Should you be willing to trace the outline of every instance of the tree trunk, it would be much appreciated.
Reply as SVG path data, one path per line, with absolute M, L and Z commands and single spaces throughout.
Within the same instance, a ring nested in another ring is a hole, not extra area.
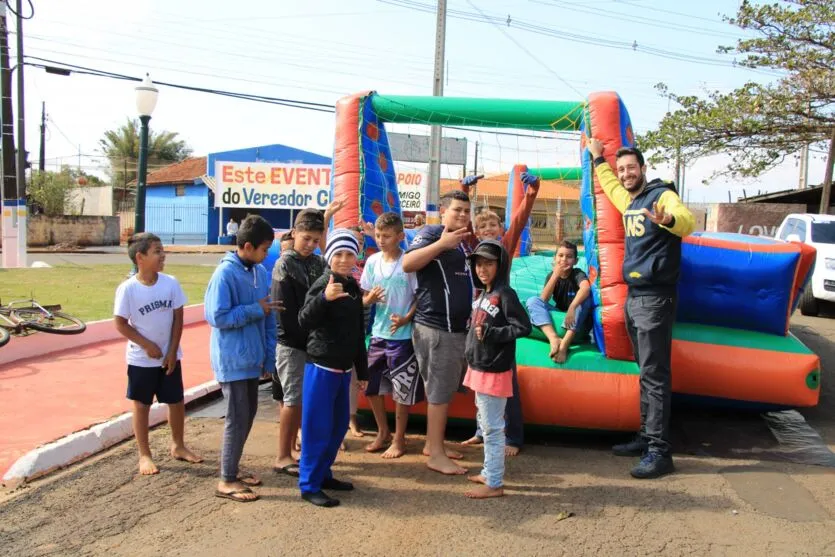
M 822 188 L 821 201 L 819 213 L 822 214 L 828 214 L 831 196 L 831 192 L 833 176 L 833 167 L 835 164 L 835 129 L 833 127 L 829 148 L 826 165 L 824 180 Z

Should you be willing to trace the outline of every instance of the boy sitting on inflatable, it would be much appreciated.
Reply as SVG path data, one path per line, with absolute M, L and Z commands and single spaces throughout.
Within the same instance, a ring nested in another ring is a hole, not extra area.
M 580 269 L 575 267 L 577 260 L 577 246 L 570 241 L 562 241 L 554 258 L 553 270 L 546 278 L 545 285 L 539 297 L 530 297 L 526 304 L 533 324 L 541 329 L 549 341 L 551 347 L 550 356 L 557 364 L 566 362 L 569 347 L 575 338 L 581 338 L 588 334 L 592 326 L 593 304 L 588 276 Z M 566 313 L 562 327 L 567 331 L 561 340 L 557 334 L 552 322 L 550 312 L 559 310 Z M 553 299 L 554 307 L 548 302 Z

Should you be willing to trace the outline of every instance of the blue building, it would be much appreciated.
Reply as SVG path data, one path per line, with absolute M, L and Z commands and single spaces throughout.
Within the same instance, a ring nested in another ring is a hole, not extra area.
M 232 218 L 238 223 L 249 214 L 260 214 L 277 229 L 290 229 L 294 217 L 295 209 L 265 209 L 261 207 L 215 207 L 215 166 L 218 161 L 234 163 L 275 163 L 321 165 L 331 165 L 331 158 L 291 147 L 277 144 L 209 154 L 205 157 L 190 158 L 149 173 L 147 180 L 146 201 L 146 231 L 155 233 L 167 244 L 190 244 L 194 245 L 217 244 L 226 231 L 226 223 Z

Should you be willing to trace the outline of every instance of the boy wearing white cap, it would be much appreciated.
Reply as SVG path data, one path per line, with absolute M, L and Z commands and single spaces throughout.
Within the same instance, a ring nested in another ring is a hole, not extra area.
M 299 467 L 299 482 L 302 498 L 317 506 L 328 507 L 338 506 L 339 501 L 326 494 L 323 490 L 350 491 L 353 487 L 352 483 L 334 479 L 331 469 L 348 428 L 349 418 L 349 399 L 352 367 L 356 370 L 360 389 L 365 390 L 368 375 L 363 318 L 362 291 L 351 273 L 357 260 L 359 246 L 355 235 L 349 229 L 335 229 L 328 235 L 325 256 L 329 269 L 311 285 L 299 314 L 299 325 L 308 332 L 307 354 L 302 391 L 302 443 Z

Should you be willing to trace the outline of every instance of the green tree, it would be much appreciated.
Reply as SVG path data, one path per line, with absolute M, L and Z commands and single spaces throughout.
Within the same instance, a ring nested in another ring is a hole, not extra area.
M 136 170 L 139 153 L 139 140 L 140 125 L 138 120 L 128 119 L 125 124 L 115 129 L 106 131 L 99 142 L 99 149 L 108 159 L 110 164 L 109 173 L 114 188 L 135 188 Z M 155 132 L 152 127 L 149 131 L 148 162 L 149 171 L 166 164 L 180 161 L 188 157 L 193 151 L 184 140 L 180 140 L 178 132 L 163 131 Z M 134 181 L 133 185 L 129 184 Z
M 77 182 L 70 168 L 65 167 L 59 172 L 47 171 L 34 173 L 27 187 L 29 199 L 47 216 L 59 216 L 64 214 L 65 205 L 68 201 L 71 190 L 77 186 Z
M 817 145 L 832 139 L 835 128 L 835 3 L 830 0 L 790 0 L 772 4 L 755 4 L 747 0 L 742 2 L 735 17 L 724 17 L 728 23 L 754 33 L 752 37 L 739 40 L 736 45 L 719 47 L 719 52 L 741 56 L 740 65 L 777 75 L 777 80 L 766 84 L 750 82 L 730 93 L 710 92 L 704 97 L 674 94 L 662 83 L 655 86 L 661 94 L 677 104 L 680 108 L 664 117 L 657 128 L 640 137 L 639 144 L 650 153 L 650 163 L 679 160 L 685 163 L 708 155 L 725 154 L 730 156 L 730 163 L 712 176 L 725 175 L 754 177 L 778 165 L 808 144 Z

